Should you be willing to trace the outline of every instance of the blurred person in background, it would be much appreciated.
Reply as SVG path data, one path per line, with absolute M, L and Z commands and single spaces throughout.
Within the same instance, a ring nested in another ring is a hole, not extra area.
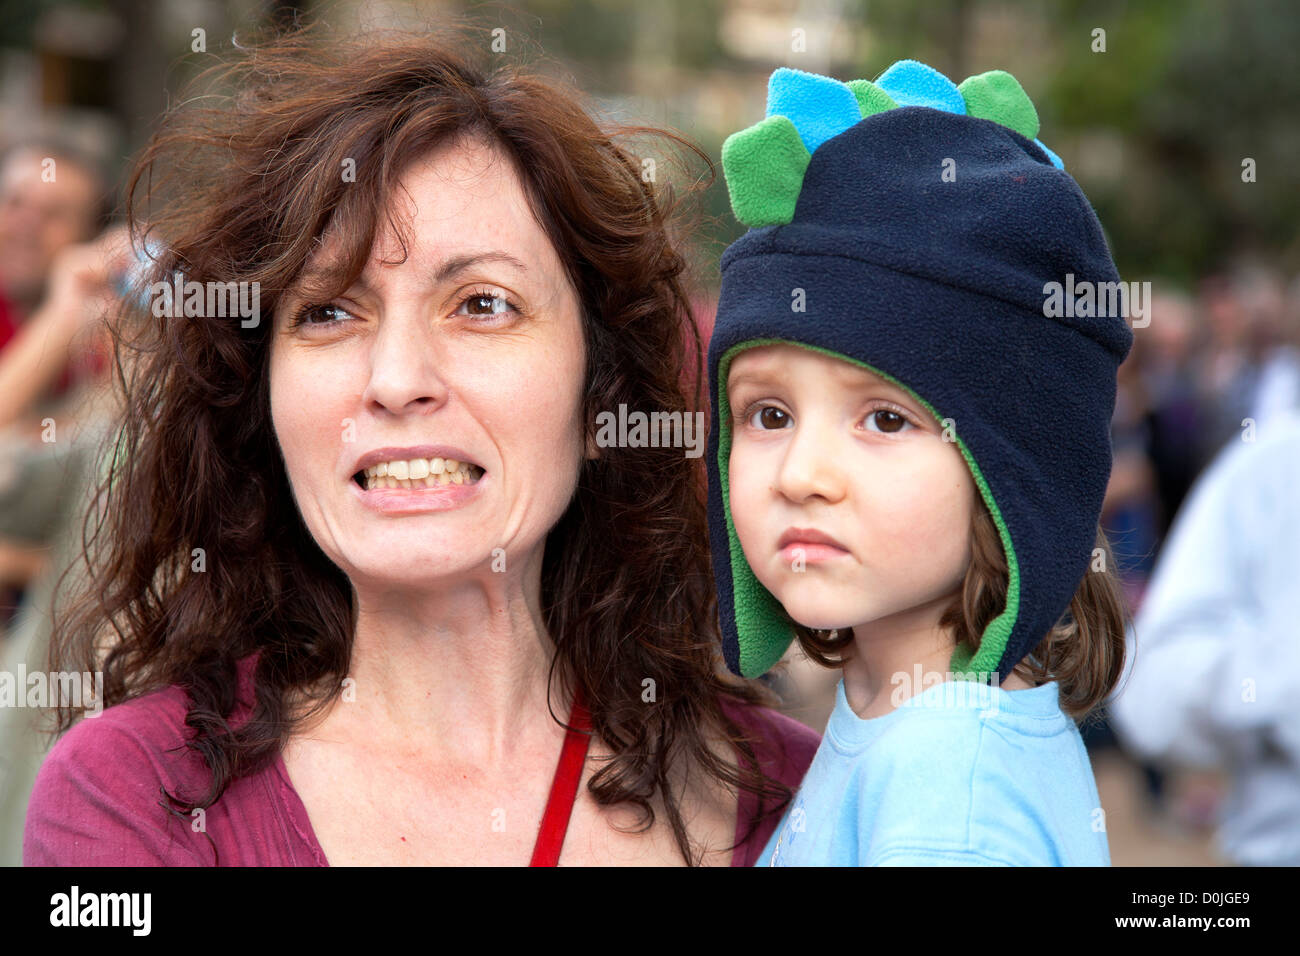
M 1202 301 L 1207 323 L 1208 341 L 1201 354 L 1196 373 L 1205 420 L 1200 455 L 1203 464 L 1213 460 L 1224 446 L 1237 439 L 1250 421 L 1256 428 L 1300 408 L 1300 353 L 1296 348 L 1283 282 L 1275 271 L 1259 265 L 1245 264 L 1234 267 L 1228 274 L 1208 278 L 1202 287 Z
M 127 264 L 125 236 L 120 228 L 107 228 L 114 193 L 101 164 L 95 158 L 62 141 L 52 140 L 15 145 L 0 157 L 0 428 L 7 428 L 34 412 L 33 403 L 66 395 L 78 380 L 100 374 L 107 365 L 103 337 L 95 338 L 74 351 L 74 339 L 102 310 L 112 292 L 110 272 L 120 274 Z
M 54 261 L 62 250 L 74 244 L 88 242 L 98 234 L 107 216 L 108 183 L 96 162 L 64 144 L 36 142 L 12 146 L 0 156 L 0 306 L 11 323 L 18 324 L 35 312 L 44 297 Z
M 1194 314 L 1189 297 L 1162 293 L 1152 297 L 1152 320 L 1147 327 L 1135 330 L 1133 351 L 1119 369 L 1116 404 L 1112 425 L 1113 463 L 1103 511 L 1103 525 L 1110 536 L 1126 603 L 1132 613 L 1140 607 L 1158 549 L 1170 519 L 1200 466 L 1200 429 L 1203 416 L 1192 370 Z M 1133 756 L 1141 772 L 1149 811 L 1159 817 L 1166 813 L 1166 776 L 1158 765 Z M 1091 754 L 1118 744 L 1107 709 L 1107 721 L 1090 726 L 1083 735 Z
M 1295 329 L 1283 279 L 1275 270 L 1261 267 L 1243 271 L 1238 280 L 1240 298 L 1247 316 L 1248 346 L 1253 362 L 1258 370 L 1256 387 L 1251 399 L 1250 414 L 1257 428 L 1267 429 L 1275 422 L 1287 418 L 1300 407 L 1300 350 L 1296 346 Z
M 40 556 L 40 566 L 33 571 L 0 645 L 0 672 L 33 674 L 43 670 L 50 641 L 56 588 L 65 569 L 75 578 L 81 571 L 76 562 L 82 529 L 99 469 L 101 443 L 111 426 L 115 405 L 106 380 L 85 380 L 68 400 L 77 403 L 68 423 L 60 426 L 59 441 L 37 445 L 31 452 L 7 463 L 5 480 L 0 481 L 0 534 L 11 548 Z M 39 710 L 31 707 L 0 707 L 0 866 L 20 866 L 23 825 L 33 783 L 50 742 L 36 722 Z
M 1300 480 L 1300 418 L 1271 419 L 1252 439 L 1229 443 L 1197 482 L 1175 521 L 1129 638 L 1131 670 L 1108 708 L 1119 739 L 1144 758 L 1182 767 L 1214 768 L 1228 773 L 1227 796 L 1215 810 L 1217 851 L 1227 860 L 1238 865 L 1300 865 L 1300 643 L 1295 636 L 1300 613 L 1300 589 L 1295 588 L 1295 569 L 1300 566 L 1300 505 L 1294 491 Z
M 0 630 L 9 622 L 28 583 L 47 567 L 47 540 L 30 535 L 37 527 L 48 527 L 59 503 L 42 496 L 58 482 L 32 479 L 27 458 L 34 456 L 40 476 L 40 464 L 54 460 L 43 446 L 58 439 L 58 425 L 67 425 L 68 400 L 78 384 L 99 377 L 107 367 L 108 342 L 98 321 L 112 297 L 114 282 L 130 260 L 124 232 L 119 227 L 100 231 L 111 207 L 112 192 L 99 161 L 66 142 L 51 140 L 14 145 L 0 157 L 0 494 L 6 497 L 0 517 Z M 43 423 L 53 420 L 53 432 Z
M 1256 371 L 1250 360 L 1248 346 L 1248 316 L 1230 276 L 1214 275 L 1202 281 L 1199 297 L 1205 320 L 1206 339 L 1199 353 L 1194 377 L 1199 387 L 1199 402 L 1206 415 L 1198 453 L 1202 462 L 1209 461 L 1226 442 L 1240 435 L 1241 421 L 1249 416 L 1257 382 Z
M 1140 600 L 1156 545 L 1157 519 L 1160 508 L 1154 471 L 1149 453 L 1151 442 L 1150 399 L 1142 373 L 1140 350 L 1145 329 L 1137 329 L 1134 335 L 1134 353 L 1119 367 L 1116 400 L 1111 429 L 1113 462 L 1104 502 L 1102 522 L 1111 541 L 1125 599 L 1130 607 L 1135 607 Z
M 1157 519 L 1157 536 L 1163 538 L 1202 465 L 1200 445 L 1206 414 L 1199 400 L 1194 365 L 1199 328 L 1195 306 L 1189 295 L 1178 291 L 1165 290 L 1153 297 L 1151 325 L 1137 336 L 1136 354 L 1146 399 L 1148 452 L 1160 507 Z
M 100 439 L 113 412 L 111 396 L 105 395 L 108 341 L 103 324 L 131 258 L 125 230 L 119 226 L 100 231 L 110 201 L 105 179 L 93 160 L 59 145 L 35 144 L 13 148 L 0 159 L 0 593 L 0 671 L 33 673 L 42 667 L 49 642 L 53 594 L 59 576 L 74 560 Z M 33 780 L 49 744 L 32 722 L 33 708 L 0 707 L 0 865 L 20 865 L 22 825 Z M 46 158 L 54 158 L 53 179 L 42 178 Z

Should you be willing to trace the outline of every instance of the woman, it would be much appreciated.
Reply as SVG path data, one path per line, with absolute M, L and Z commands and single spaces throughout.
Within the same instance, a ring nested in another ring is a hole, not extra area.
M 818 744 L 813 732 L 761 706 L 765 691 L 722 674 L 705 530 L 702 469 L 678 447 L 602 448 L 593 439 L 601 410 L 685 410 L 681 369 L 693 369 L 697 408 L 702 356 L 664 206 L 635 159 L 602 132 L 563 86 L 505 66 L 483 73 L 461 54 L 473 37 L 318 38 L 306 30 L 255 49 L 216 76 L 232 100 L 186 99 L 151 143 L 131 179 L 129 207 L 167 247 L 153 276 L 180 290 L 255 281 L 261 316 L 166 316 L 169 296 L 157 285 L 123 383 L 127 406 L 87 556 L 90 583 L 58 628 L 50 669 L 104 671 L 103 715 L 72 726 L 43 765 L 28 812 L 25 863 L 358 864 L 749 864 L 757 854 Z M 74 707 L 59 708 L 60 730 L 75 720 Z M 138 209 L 168 191 L 161 208 Z

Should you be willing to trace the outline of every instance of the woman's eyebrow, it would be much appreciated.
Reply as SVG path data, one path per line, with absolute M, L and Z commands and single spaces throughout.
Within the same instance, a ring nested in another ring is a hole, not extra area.
M 528 272 L 527 266 L 516 257 L 502 250 L 489 250 L 450 257 L 441 264 L 434 273 L 434 277 L 437 282 L 445 282 L 475 265 L 484 262 L 499 262 L 509 265 L 522 272 Z M 302 271 L 298 285 L 301 287 L 327 283 L 336 276 L 340 270 L 330 266 L 309 266 Z M 351 287 L 359 291 L 372 291 L 364 276 L 359 276 Z
M 445 281 L 473 266 L 482 262 L 500 262 L 509 265 L 522 272 L 527 272 L 527 266 L 513 255 L 501 250 L 490 250 L 451 257 L 445 260 L 435 273 L 435 279 L 440 282 Z

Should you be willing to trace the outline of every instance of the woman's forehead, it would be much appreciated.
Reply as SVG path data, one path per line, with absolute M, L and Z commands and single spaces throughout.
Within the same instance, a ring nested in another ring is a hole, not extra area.
M 402 173 L 377 224 L 377 234 L 359 284 L 377 289 L 395 269 L 418 274 L 431 283 L 443 282 L 474 266 L 490 266 L 495 274 L 511 274 L 531 283 L 552 284 L 562 276 L 562 262 L 534 216 L 512 161 L 490 143 L 463 139 L 436 148 L 412 163 Z M 339 271 L 346 223 L 332 223 L 303 267 L 300 285 L 328 287 Z
M 393 218 L 426 222 L 448 221 L 456 227 L 490 226 L 503 221 L 513 226 L 525 225 L 532 215 L 515 162 L 499 147 L 490 141 L 462 136 L 439 145 L 412 161 L 401 172 L 389 198 L 389 211 Z M 471 223 L 462 222 L 462 216 L 473 211 L 479 212 Z

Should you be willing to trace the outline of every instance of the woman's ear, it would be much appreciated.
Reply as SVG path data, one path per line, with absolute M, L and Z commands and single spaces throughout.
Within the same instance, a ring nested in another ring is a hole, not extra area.
M 590 460 L 594 460 L 601 457 L 601 452 L 593 434 L 589 431 L 586 436 L 586 448 L 585 459 Z

